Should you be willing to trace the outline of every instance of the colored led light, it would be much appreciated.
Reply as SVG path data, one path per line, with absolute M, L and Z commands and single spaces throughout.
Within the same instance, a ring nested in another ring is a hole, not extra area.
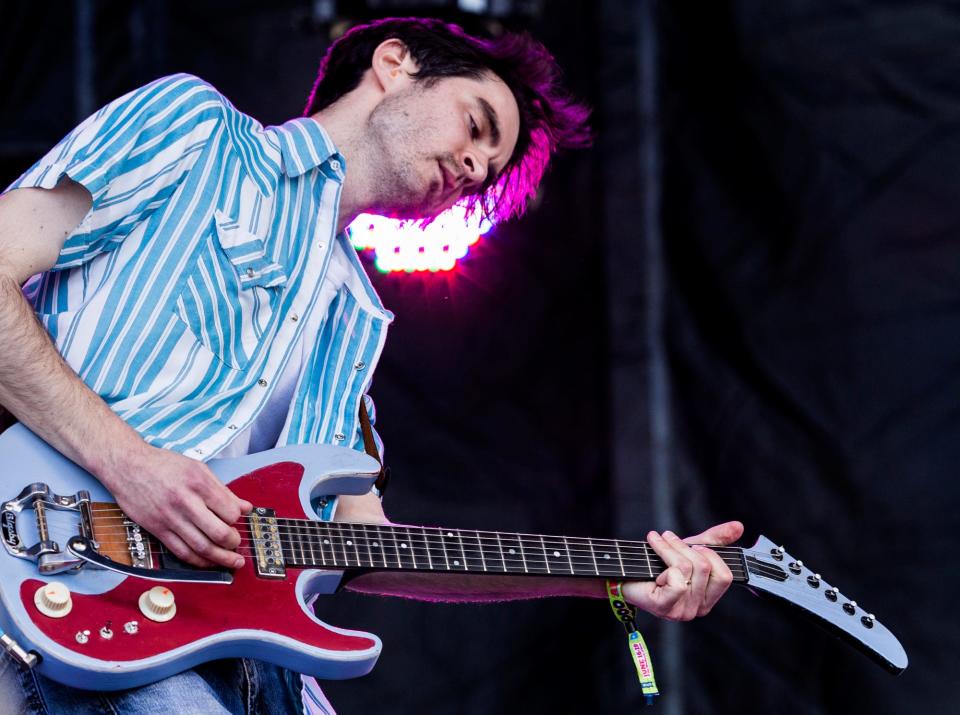
M 374 250 L 376 268 L 382 272 L 447 271 L 454 269 L 457 261 L 467 255 L 469 247 L 477 243 L 480 237 L 488 232 L 494 225 L 475 213 L 468 215 L 465 206 L 455 205 L 424 227 L 410 221 L 405 221 L 369 214 L 360 214 L 348 227 L 352 243 L 359 250 Z

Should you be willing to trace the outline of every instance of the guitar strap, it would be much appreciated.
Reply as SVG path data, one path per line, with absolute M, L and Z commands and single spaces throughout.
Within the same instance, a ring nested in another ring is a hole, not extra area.
M 359 412 L 359 417 L 365 452 L 376 460 L 382 466 L 373 487 L 378 497 L 382 498 L 390 479 L 390 468 L 383 465 L 374 437 L 373 430 L 366 407 L 365 400 L 361 398 Z

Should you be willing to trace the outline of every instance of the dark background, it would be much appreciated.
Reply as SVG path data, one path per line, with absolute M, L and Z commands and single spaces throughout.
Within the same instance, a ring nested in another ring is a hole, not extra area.
M 116 2 L 77 0 L 63 3 L 5 2 L 0 8 L 0 182 L 9 183 L 82 118 L 113 97 L 160 75 L 183 70 L 202 76 L 266 125 L 299 115 L 328 39 L 348 22 L 393 14 L 431 14 L 453 19 L 480 33 L 527 28 L 555 52 L 573 90 L 595 108 L 596 147 L 558 158 L 535 207 L 523 220 L 496 228 L 450 275 L 373 276 L 385 302 L 398 316 L 372 391 L 395 480 L 385 506 L 396 522 L 640 539 L 650 527 L 691 533 L 730 517 L 745 521 L 750 539 L 764 532 L 856 598 L 901 637 L 912 662 L 898 679 L 832 638 L 735 588 L 706 620 L 676 626 L 641 617 L 664 695 L 656 705 L 663 713 L 947 713 L 960 711 L 960 621 L 955 614 L 960 392 L 960 9 L 955 3 L 834 0 L 489 2 L 479 16 L 458 10 L 455 2 Z M 417 603 L 344 594 L 323 602 L 320 614 L 333 624 L 377 631 L 386 646 L 373 674 L 326 689 L 341 713 L 609 713 L 635 711 L 642 702 L 620 630 L 604 602 L 563 599 L 479 606 Z

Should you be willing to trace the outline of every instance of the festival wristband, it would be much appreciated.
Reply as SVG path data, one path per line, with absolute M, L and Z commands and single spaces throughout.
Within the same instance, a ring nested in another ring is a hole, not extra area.
M 650 652 L 642 636 L 635 623 L 636 615 L 636 609 L 625 600 L 622 594 L 622 583 L 608 581 L 606 583 L 606 590 L 610 605 L 616 618 L 622 623 L 627 633 L 629 649 L 636 668 L 642 691 L 646 698 L 648 704 L 652 704 L 653 698 L 661 694 L 656 684 Z

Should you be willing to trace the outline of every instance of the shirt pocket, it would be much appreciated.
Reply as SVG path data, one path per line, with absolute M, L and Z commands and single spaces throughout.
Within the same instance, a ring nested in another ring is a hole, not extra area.
M 256 236 L 240 228 L 238 222 L 222 212 L 216 210 L 210 239 L 203 245 L 196 263 L 176 301 L 175 312 L 203 346 L 224 363 L 236 369 L 243 369 L 258 352 L 266 338 L 273 332 L 283 288 L 287 280 L 284 268 L 268 256 L 264 242 Z

